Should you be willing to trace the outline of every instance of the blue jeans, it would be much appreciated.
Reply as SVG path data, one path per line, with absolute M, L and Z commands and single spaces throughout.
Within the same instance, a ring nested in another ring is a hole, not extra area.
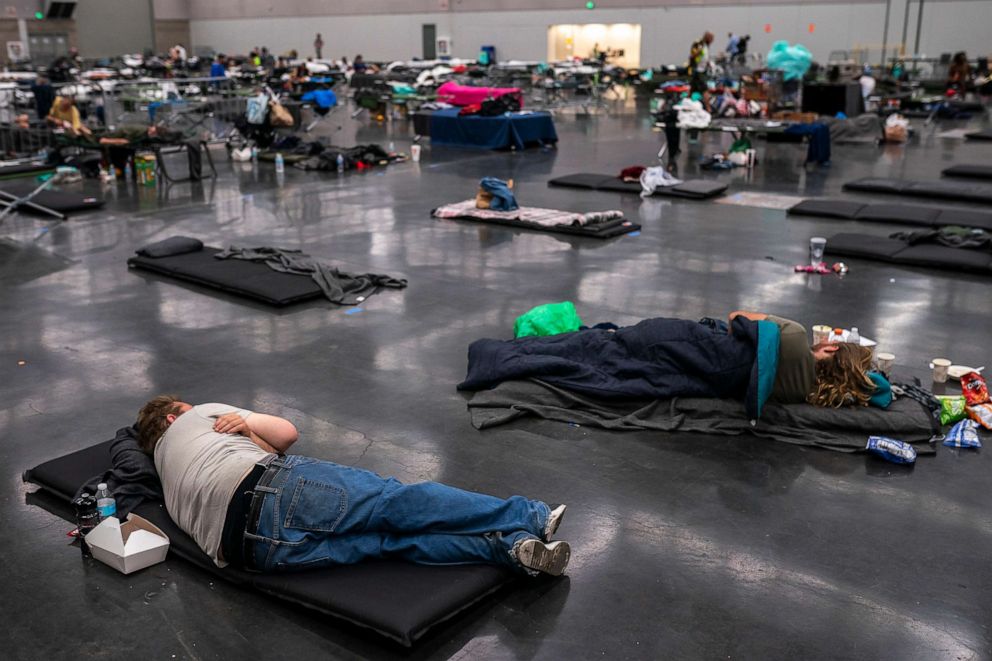
M 266 572 L 312 568 L 387 558 L 400 559 L 422 564 L 445 565 L 488 563 L 525 571 L 516 561 L 514 546 L 525 539 L 541 538 L 550 512 L 547 504 L 517 496 L 504 499 L 430 482 L 405 485 L 395 479 L 381 477 L 372 472 L 306 457 L 294 455 L 276 459 L 270 466 L 279 470 L 266 487 L 256 486 L 256 491 L 265 493 L 256 532 L 245 536 L 253 541 L 255 567 Z

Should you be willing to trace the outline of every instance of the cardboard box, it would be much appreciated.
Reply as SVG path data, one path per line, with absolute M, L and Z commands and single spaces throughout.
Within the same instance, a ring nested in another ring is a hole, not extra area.
M 132 513 L 123 524 L 115 517 L 108 517 L 87 534 L 85 539 L 92 553 L 93 557 L 125 574 L 129 574 L 162 561 L 166 558 L 170 542 L 168 538 L 162 531 L 145 519 Z

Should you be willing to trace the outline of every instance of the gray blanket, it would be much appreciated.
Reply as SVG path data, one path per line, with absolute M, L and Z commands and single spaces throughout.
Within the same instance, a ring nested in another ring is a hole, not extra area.
M 264 247 L 250 248 L 231 246 L 213 256 L 218 259 L 239 259 L 264 263 L 274 271 L 310 276 L 320 288 L 329 301 L 343 305 L 356 305 L 383 288 L 401 289 L 407 286 L 407 280 L 374 273 L 356 274 L 348 273 L 326 264 L 298 250 Z
M 931 454 L 936 451 L 928 442 L 937 433 L 926 410 L 914 400 L 900 397 L 888 409 L 868 408 L 825 409 L 806 404 L 784 405 L 767 404 L 756 424 L 752 426 L 742 404 L 732 399 L 676 398 L 668 400 L 617 402 L 600 400 L 582 396 L 537 380 L 505 382 L 493 389 L 477 392 L 468 403 L 472 424 L 478 429 L 487 429 L 529 416 L 613 430 L 653 430 L 669 432 L 699 432 L 723 435 L 753 434 L 761 438 L 801 445 L 816 446 L 843 452 L 864 451 L 868 435 L 882 435 L 912 443 L 924 443 L 916 449 L 919 454 Z
M 822 117 L 818 120 L 829 127 L 832 142 L 838 144 L 876 144 L 884 138 L 884 134 L 880 118 L 876 114 L 870 113 L 851 118 L 841 119 L 833 117 Z

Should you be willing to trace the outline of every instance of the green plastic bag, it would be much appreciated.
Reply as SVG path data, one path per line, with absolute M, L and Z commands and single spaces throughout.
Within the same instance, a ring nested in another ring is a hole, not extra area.
M 746 137 L 742 137 L 735 140 L 732 144 L 729 150 L 729 153 L 741 152 L 745 152 L 752 148 L 751 141 Z
M 514 325 L 514 334 L 516 338 L 531 336 L 545 336 L 576 331 L 582 326 L 582 322 L 572 302 L 565 302 L 544 304 L 536 307 L 517 318 Z

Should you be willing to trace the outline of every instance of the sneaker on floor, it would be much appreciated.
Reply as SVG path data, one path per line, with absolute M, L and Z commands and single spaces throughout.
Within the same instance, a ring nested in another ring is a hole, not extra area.
M 559 576 L 564 573 L 570 558 L 570 547 L 567 541 L 558 541 L 546 543 L 538 539 L 527 539 L 520 543 L 516 550 L 517 561 L 526 569 L 555 576 Z
M 550 511 L 544 531 L 543 538 L 545 542 L 550 542 L 560 525 L 565 513 L 567 506 L 563 504 L 550 505 Z

